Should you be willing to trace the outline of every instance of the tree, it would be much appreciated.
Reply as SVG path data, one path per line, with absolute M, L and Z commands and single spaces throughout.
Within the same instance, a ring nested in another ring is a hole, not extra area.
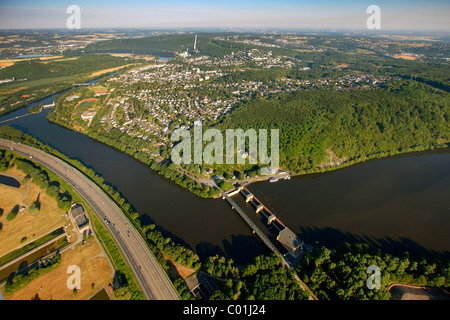
M 216 184 L 220 187 L 219 188 L 225 191 L 229 190 L 235 187 L 230 183 L 225 181 L 226 180 L 221 180 Z
M 59 193 L 60 187 L 59 182 L 55 181 L 54 181 L 50 183 L 46 190 L 46 194 L 52 197 L 56 197 Z
M 33 106 L 29 108 L 29 113 L 36 113 L 40 112 L 41 109 L 40 109 L 43 105 L 43 103 L 41 103 L 41 105 L 39 107 Z
M 62 209 L 66 211 L 69 211 L 71 204 L 72 197 L 66 192 L 62 194 L 58 194 L 57 198 L 56 196 L 57 204 L 58 208 Z
M 17 205 L 10 211 L 10 213 L 6 216 L 6 220 L 9 221 L 13 220 L 16 216 L 18 214 L 19 208 L 21 206 Z
M 36 201 L 34 201 L 28 209 L 30 214 L 33 215 L 37 215 L 39 213 L 40 209 L 40 204 Z

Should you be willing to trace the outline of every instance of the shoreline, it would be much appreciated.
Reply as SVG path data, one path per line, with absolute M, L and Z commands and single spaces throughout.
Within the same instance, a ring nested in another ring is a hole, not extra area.
M 414 148 L 410 148 L 400 151 L 382 152 L 368 156 L 348 160 L 338 165 L 324 167 L 320 167 L 302 172 L 292 172 L 284 170 L 280 173 L 264 176 L 260 176 L 252 178 L 248 178 L 243 180 L 232 180 L 222 179 L 232 184 L 238 184 L 247 186 L 257 182 L 263 182 L 275 177 L 282 181 L 284 176 L 297 177 L 309 175 L 326 173 L 356 165 L 360 165 L 370 161 L 394 159 L 397 157 L 415 156 L 419 156 L 424 153 L 433 153 L 437 151 L 450 152 L 450 147 L 450 143 L 445 143 L 435 147 L 431 146 L 418 146 Z M 124 153 L 140 163 L 146 165 L 153 172 L 159 176 L 163 177 L 165 176 L 152 169 L 149 164 L 142 161 L 138 158 L 131 154 L 125 153 L 115 146 L 101 141 L 90 135 L 77 130 L 64 123 L 50 119 L 49 116 L 53 110 L 50 110 L 47 116 L 47 121 L 53 124 L 56 124 L 64 128 L 77 133 L 82 134 L 96 142 L 112 148 L 117 152 Z M 194 178 L 195 174 L 189 172 L 189 174 L 184 174 L 189 178 L 205 187 L 215 188 L 221 190 L 214 179 L 205 177 L 199 178 Z M 220 194 L 215 195 L 208 197 L 202 197 L 196 194 L 190 190 L 169 179 L 173 183 L 185 190 L 189 191 L 195 195 L 206 199 L 217 199 L 221 198 Z M 151 160 L 157 162 L 159 161 L 153 160 Z M 444 149 L 449 149 L 448 151 Z
M 346 161 L 339 165 L 319 168 L 315 170 L 297 173 L 293 172 L 285 171 L 281 173 L 260 177 L 251 178 L 243 180 L 228 180 L 224 179 L 224 181 L 234 184 L 238 183 L 243 186 L 246 186 L 254 183 L 267 181 L 274 177 L 280 180 L 285 180 L 281 177 L 288 175 L 291 177 L 299 177 L 308 175 L 321 174 L 358 165 L 373 161 L 379 161 L 412 156 L 418 156 L 435 153 L 436 151 L 440 151 L 443 153 L 450 153 L 450 143 L 449 143 L 432 148 L 420 148 L 420 147 L 405 151 L 395 152 L 391 152 L 387 154 L 383 153 L 376 154 L 370 157 L 366 157 L 362 160 L 355 159 Z M 214 181 L 212 178 L 210 181 Z M 254 179 L 251 181 L 248 179 Z M 219 199 L 220 197 L 214 197 Z
M 262 182 L 267 181 L 274 177 L 278 177 L 281 180 L 285 180 L 281 178 L 287 175 L 291 177 L 298 177 L 308 175 L 325 173 L 357 165 L 363 164 L 369 161 L 385 160 L 397 157 L 413 156 L 415 154 L 434 152 L 441 150 L 449 149 L 446 153 L 450 151 L 450 143 L 446 143 L 433 147 L 420 146 L 413 148 L 409 148 L 404 151 L 400 151 L 382 152 L 368 156 L 362 157 L 359 159 L 350 159 L 336 166 L 318 167 L 310 171 L 300 172 L 293 172 L 282 170 L 284 173 L 279 173 L 262 177 L 262 176 L 240 180 L 230 180 L 222 179 L 234 185 L 237 183 L 241 185 L 246 186 L 256 182 Z M 64 124 L 52 120 L 51 121 L 47 115 L 47 120 L 51 123 L 59 125 L 74 132 L 82 134 L 88 137 L 98 143 L 101 143 L 118 151 L 128 155 L 138 162 L 148 166 L 151 171 L 160 176 L 165 177 L 155 170 L 151 169 L 149 164 L 142 161 L 133 155 L 128 154 L 111 145 L 97 139 L 88 134 L 79 131 Z M 192 177 L 193 173 L 189 172 L 186 176 L 191 179 L 204 186 L 212 187 L 213 186 L 219 190 L 221 190 L 217 185 L 216 181 L 211 178 L 195 179 Z M 220 194 L 208 197 L 205 199 L 217 199 L 222 198 Z M 178 186 L 198 196 L 190 190 L 180 185 L 169 179 L 172 182 Z

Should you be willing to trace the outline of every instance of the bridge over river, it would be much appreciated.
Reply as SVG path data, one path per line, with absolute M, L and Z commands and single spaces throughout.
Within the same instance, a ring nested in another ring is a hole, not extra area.
M 304 243 L 271 212 L 247 189 L 241 186 L 227 193 L 223 192 L 221 194 L 223 199 L 227 201 L 231 206 L 231 208 L 237 212 L 259 238 L 263 241 L 265 245 L 282 259 L 282 265 L 295 270 L 295 259 L 299 258 L 303 252 Z M 290 253 L 283 255 L 271 241 L 266 236 L 260 229 L 248 216 L 231 197 L 239 193 L 240 193 L 246 198 L 246 202 L 252 201 L 253 206 L 255 206 L 257 212 L 261 212 L 268 220 L 268 224 L 273 224 L 279 230 L 279 234 L 277 238 Z M 298 276 L 294 271 L 294 276 L 300 284 L 302 288 L 310 293 L 310 300 L 317 300 L 317 298 L 302 280 Z M 290 254 L 294 259 L 290 261 L 291 263 L 286 259 Z M 297 252 L 298 249 L 301 252 Z
M 246 188 L 244 186 L 240 186 L 227 193 L 222 193 L 222 198 L 228 201 L 234 210 L 239 214 L 252 230 L 266 245 L 270 249 L 285 260 L 285 256 L 290 255 L 295 261 L 304 251 L 304 242 L 293 232 L 273 213 L 258 199 Z M 245 202 L 252 204 L 256 212 L 262 214 L 267 220 L 267 225 L 273 225 L 278 231 L 277 240 L 285 247 L 289 254 L 283 255 L 276 247 L 237 204 L 231 197 L 239 193 L 241 193 L 245 198 Z
M 224 200 L 228 201 L 232 208 L 234 210 L 238 213 L 249 226 L 252 229 L 253 233 L 257 234 L 260 239 L 274 252 L 278 255 L 283 258 L 283 263 L 287 265 L 288 265 L 285 260 L 283 256 L 279 251 L 272 243 L 256 225 L 247 215 L 237 204 L 227 193 L 222 193 L 222 196 Z

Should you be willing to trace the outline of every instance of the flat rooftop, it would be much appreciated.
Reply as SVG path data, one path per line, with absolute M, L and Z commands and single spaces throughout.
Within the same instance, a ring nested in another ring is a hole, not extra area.
M 294 250 L 303 245 L 304 243 L 293 231 L 286 227 L 282 230 L 279 233 L 277 240 L 281 243 L 286 247 L 292 250 Z

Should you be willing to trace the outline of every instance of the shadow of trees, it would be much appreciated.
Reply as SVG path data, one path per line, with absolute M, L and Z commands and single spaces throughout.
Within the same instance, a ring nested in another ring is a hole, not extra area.
M 186 243 L 183 239 L 177 236 L 160 225 L 156 225 L 154 221 L 149 215 L 145 214 L 141 214 L 139 217 L 142 226 L 153 225 L 151 224 L 155 225 L 155 230 L 160 231 L 164 238 L 169 238 L 174 242 L 188 249 L 193 250 L 190 245 Z
M 331 249 L 344 242 L 352 243 L 365 243 L 372 247 L 372 248 L 379 249 L 384 253 L 389 253 L 395 255 L 401 254 L 407 251 L 411 256 L 432 257 L 440 257 L 446 259 L 450 259 L 450 252 L 448 251 L 439 252 L 434 250 L 427 249 L 410 239 L 405 237 L 401 237 L 397 240 L 387 236 L 379 238 L 373 236 L 363 235 L 356 235 L 349 232 L 343 232 L 337 229 L 329 227 L 324 228 L 310 227 L 301 227 L 298 233 L 299 237 L 308 244 L 313 244 L 317 242 L 321 245 Z
M 243 265 L 252 262 L 255 257 L 262 254 L 270 254 L 270 251 L 261 240 L 254 235 L 232 235 L 231 241 L 225 240 L 222 241 L 222 246 L 223 247 L 206 242 L 202 242 L 196 246 L 196 252 L 202 261 L 208 257 L 216 255 L 232 258 L 237 265 Z

